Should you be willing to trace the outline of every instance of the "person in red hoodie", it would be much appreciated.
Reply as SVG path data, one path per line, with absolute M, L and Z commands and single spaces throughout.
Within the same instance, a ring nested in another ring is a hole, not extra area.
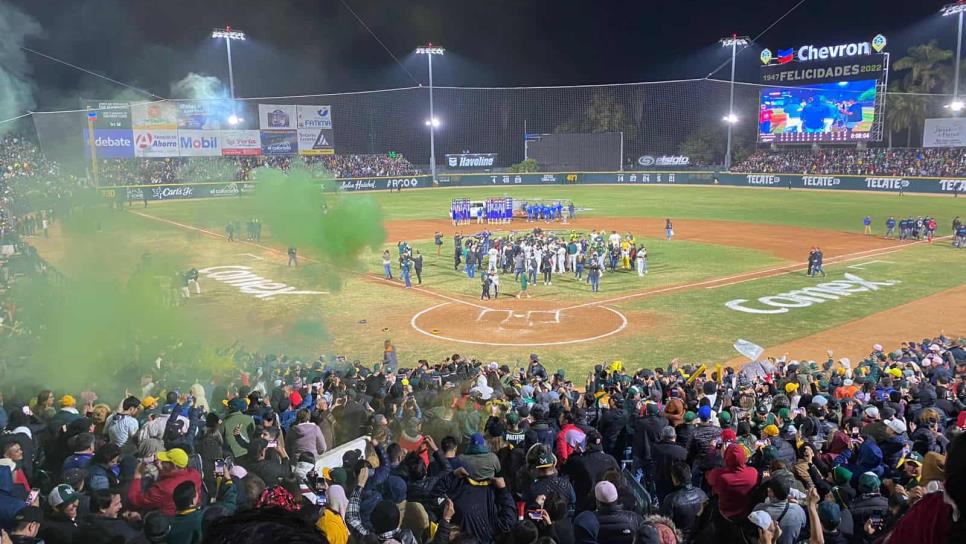
M 721 515 L 733 521 L 739 521 L 747 517 L 754 505 L 752 501 L 751 493 L 758 482 L 758 472 L 753 468 L 747 466 L 747 458 L 743 447 L 739 444 L 731 444 L 726 450 L 724 455 L 725 467 L 713 469 L 706 476 L 708 483 L 718 498 L 718 504 Z
M 568 431 L 576 431 L 570 434 L 571 437 L 583 437 L 584 433 L 579 427 L 575 425 L 575 416 L 570 412 L 563 412 L 560 417 L 561 430 L 556 437 L 555 449 L 558 460 L 558 466 L 562 466 L 574 451 L 573 441 L 568 443 Z
M 178 448 L 160 452 L 156 456 L 160 474 L 159 479 L 145 490 L 141 487 L 144 466 L 143 462 L 139 463 L 135 472 L 127 495 L 129 506 L 142 511 L 159 510 L 166 516 L 170 517 L 176 515 L 176 509 L 173 496 L 175 488 L 184 481 L 192 481 L 195 485 L 195 489 L 201 489 L 201 474 L 193 468 L 187 468 L 188 456 L 184 450 Z

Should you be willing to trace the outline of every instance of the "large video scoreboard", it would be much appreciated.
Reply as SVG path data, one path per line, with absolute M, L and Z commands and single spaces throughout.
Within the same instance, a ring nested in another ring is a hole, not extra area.
M 761 86 L 758 115 L 759 142 L 776 143 L 848 142 L 881 140 L 884 103 L 888 72 L 889 54 L 882 52 L 886 44 L 885 36 L 877 35 L 870 41 L 823 46 L 805 45 L 772 51 L 766 48 L 762 52 Z

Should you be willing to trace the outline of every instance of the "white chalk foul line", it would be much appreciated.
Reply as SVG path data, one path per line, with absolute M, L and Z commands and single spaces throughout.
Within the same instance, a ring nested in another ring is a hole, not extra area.
M 423 329 L 417 324 L 417 320 L 423 315 L 437 309 L 450 304 L 450 302 L 445 302 L 425 309 L 415 314 L 412 318 L 410 323 L 413 329 L 426 336 L 437 339 L 468 344 L 492 346 L 509 346 L 524 347 L 555 346 L 591 342 L 617 334 L 624 330 L 628 324 L 628 320 L 626 316 L 620 312 L 612 308 L 602 306 L 602 308 L 611 312 L 618 316 L 621 320 L 621 324 L 612 331 L 592 337 L 558 341 L 552 342 L 518 342 L 514 343 L 504 342 L 492 342 L 462 339 L 445 336 L 438 334 L 434 334 Z M 557 310 L 558 313 L 564 310 Z
M 562 308 L 562 311 L 584 307 L 608 304 L 643 297 L 690 289 L 703 286 L 709 289 L 727 286 L 759 279 L 764 279 L 793 271 L 801 268 L 801 264 L 797 263 L 774 268 L 747 272 L 735 275 L 717 278 L 702 281 L 639 292 L 603 300 L 589 302 Z M 883 255 L 896 252 L 926 241 L 918 241 L 909 243 L 883 247 L 830 257 L 827 261 L 832 264 Z M 722 283 L 728 279 L 745 278 L 729 283 Z M 950 238 L 949 235 L 935 240 Z
M 894 264 L 894 261 L 878 260 L 873 260 L 865 262 L 847 266 L 847 268 L 864 270 L 864 267 L 868 265 L 880 263 L 887 264 Z

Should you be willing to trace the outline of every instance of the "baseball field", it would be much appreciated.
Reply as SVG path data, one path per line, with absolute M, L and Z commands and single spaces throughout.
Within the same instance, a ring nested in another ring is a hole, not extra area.
M 381 360 L 384 339 L 392 339 L 403 367 L 421 359 L 434 360 L 455 353 L 514 364 L 536 351 L 548 367 L 583 374 L 595 364 L 618 359 L 634 367 L 663 365 L 675 357 L 688 362 L 736 362 L 742 360 L 732 345 L 739 337 L 766 347 L 766 355 L 819 360 L 832 348 L 835 356 L 862 357 L 877 342 L 887 346 L 939 333 L 966 335 L 966 249 L 953 248 L 949 229 L 954 216 L 966 217 L 966 198 L 712 187 L 627 186 L 551 186 L 458 188 L 336 194 L 337 205 L 350 209 L 364 199 L 378 203 L 386 243 L 363 250 L 356 263 L 349 258 L 337 263 L 300 248 L 298 268 L 287 266 L 287 242 L 272 235 L 271 218 L 260 218 L 265 225 L 260 241 L 248 241 L 243 225 L 239 241 L 226 241 L 225 224 L 255 218 L 251 200 L 245 198 L 173 201 L 134 206 L 114 213 L 113 221 L 126 233 L 109 266 L 118 272 L 132 271 L 147 250 L 178 255 L 179 266 L 199 268 L 202 293 L 183 301 L 184 308 L 207 323 L 217 343 L 241 342 L 247 349 L 314 358 L 319 353 L 370 361 Z M 452 198 L 479 200 L 506 195 L 516 199 L 573 199 L 579 217 L 570 223 L 493 225 L 492 232 L 522 231 L 538 226 L 546 230 L 630 232 L 647 247 L 649 273 L 642 278 L 632 271 L 604 273 L 598 294 L 568 273 L 554 276 L 552 285 L 535 284 L 530 299 L 515 299 L 519 286 L 510 274 L 501 276 L 499 298 L 481 302 L 479 279 L 471 279 L 453 264 L 453 234 L 473 235 L 484 226 L 453 227 L 447 215 Z M 395 259 L 397 241 L 406 241 L 426 255 L 421 284 L 406 290 L 400 280 L 383 280 L 381 252 L 388 248 Z M 884 239 L 887 217 L 933 216 L 939 226 L 935 242 Z M 69 276 L 69 263 L 62 258 L 77 241 L 55 227 L 49 240 L 39 237 L 32 242 L 43 256 Z M 811 246 L 823 248 L 827 277 L 808 278 L 804 264 Z M 664 218 L 674 219 L 674 240 L 664 241 Z M 863 235 L 863 216 L 872 217 L 874 235 Z M 432 236 L 438 231 L 444 235 L 441 254 L 437 256 Z M 262 290 L 244 287 L 261 279 Z

